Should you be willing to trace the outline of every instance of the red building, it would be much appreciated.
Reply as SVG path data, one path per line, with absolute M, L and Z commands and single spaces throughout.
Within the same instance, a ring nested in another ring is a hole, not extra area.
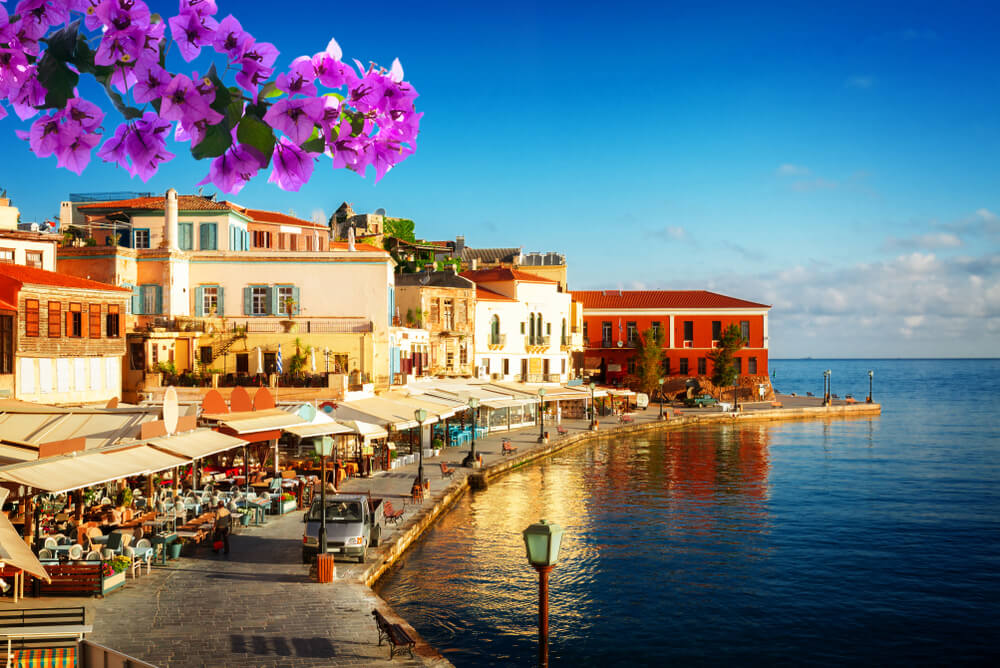
M 651 329 L 660 329 L 663 333 L 665 355 L 664 375 L 668 377 L 710 376 L 713 370 L 708 354 L 716 345 L 722 333 L 731 323 L 740 328 L 747 344 L 736 354 L 736 364 L 741 377 L 756 376 L 766 378 L 768 374 L 768 305 L 748 301 L 706 291 L 635 291 L 606 290 L 602 291 L 572 291 L 572 299 L 583 304 L 583 335 L 586 348 L 584 359 L 585 373 L 597 375 L 609 383 L 620 383 L 635 370 L 635 348 L 641 335 Z

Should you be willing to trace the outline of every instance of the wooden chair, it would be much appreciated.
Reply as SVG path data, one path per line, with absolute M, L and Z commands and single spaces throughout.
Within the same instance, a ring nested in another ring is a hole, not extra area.
M 402 518 L 404 511 L 403 509 L 395 510 L 389 500 L 385 500 L 383 503 L 384 513 L 386 520 L 398 525 L 398 521 Z
M 455 469 L 449 466 L 444 462 L 440 462 L 440 466 L 442 475 L 442 477 L 450 477 L 454 475 Z
M 510 439 L 503 439 L 501 451 L 504 456 L 518 452 L 517 451 L 517 447 L 512 446 Z
M 559 424 L 561 425 L 557 425 L 557 431 L 560 436 L 564 436 L 568 434 L 568 431 L 563 425 Z

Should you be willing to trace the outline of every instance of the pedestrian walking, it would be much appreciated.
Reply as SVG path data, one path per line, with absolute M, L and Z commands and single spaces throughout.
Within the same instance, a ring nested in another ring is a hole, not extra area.
M 219 501 L 216 512 L 213 551 L 218 554 L 220 547 L 224 548 L 224 552 L 227 556 L 230 551 L 229 537 L 232 525 L 232 514 L 226 507 L 224 501 Z

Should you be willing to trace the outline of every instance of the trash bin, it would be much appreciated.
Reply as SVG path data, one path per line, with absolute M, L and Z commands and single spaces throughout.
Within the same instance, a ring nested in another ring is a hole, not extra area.
M 317 556 L 317 578 L 320 583 L 329 583 L 333 582 L 336 573 L 335 568 L 334 555 L 330 554 L 321 554 Z
M 168 554 L 170 559 L 176 559 L 180 558 L 181 554 L 182 544 L 178 541 L 168 544 Z

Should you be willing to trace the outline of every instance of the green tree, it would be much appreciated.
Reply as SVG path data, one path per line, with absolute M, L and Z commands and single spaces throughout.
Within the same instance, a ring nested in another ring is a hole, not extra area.
M 737 380 L 737 373 L 734 361 L 735 354 L 743 348 L 744 342 L 739 327 L 731 323 L 723 332 L 715 349 L 708 353 L 708 358 L 713 362 L 713 372 L 711 378 L 712 383 L 718 387 L 725 387 L 732 386 Z
M 398 218 L 387 218 L 384 219 L 384 235 L 387 237 L 392 237 L 410 242 L 415 242 L 415 224 L 413 220 Z
M 636 349 L 636 374 L 637 382 L 641 391 L 652 397 L 659 388 L 659 380 L 662 376 L 664 353 L 663 347 L 664 337 L 663 331 L 659 328 L 655 329 L 650 328 L 641 334 Z

